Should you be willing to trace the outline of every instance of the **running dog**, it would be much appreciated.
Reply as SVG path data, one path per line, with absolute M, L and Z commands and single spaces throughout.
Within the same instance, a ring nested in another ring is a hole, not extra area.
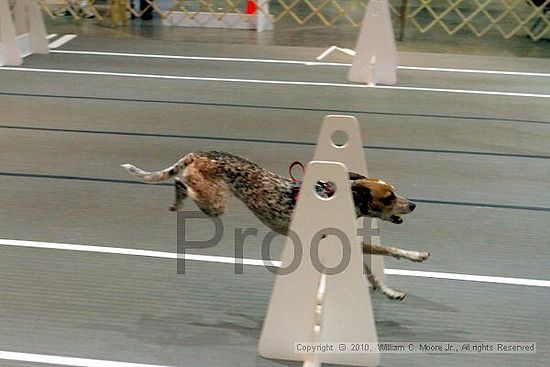
M 215 217 L 224 213 L 228 197 L 233 194 L 245 204 L 257 218 L 275 232 L 287 235 L 299 188 L 295 182 L 266 170 L 244 158 L 224 152 L 211 151 L 190 153 L 173 165 L 163 170 L 154 172 L 146 172 L 130 164 L 121 165 L 130 173 L 147 183 L 154 184 L 171 178 L 175 179 L 175 201 L 170 210 L 175 211 L 183 209 L 184 200 L 190 196 L 202 211 L 209 216 Z M 402 215 L 412 212 L 417 207 L 414 203 L 396 193 L 393 186 L 379 179 L 369 178 L 350 172 L 351 187 L 357 217 L 367 216 L 398 224 L 403 222 Z M 417 262 L 425 261 L 431 255 L 426 252 L 408 251 L 396 248 L 363 243 L 362 247 L 363 253 L 390 256 L 398 259 L 403 258 Z M 369 268 L 365 265 L 369 280 L 373 287 L 392 299 L 403 299 L 407 294 L 390 288 L 372 274 Z

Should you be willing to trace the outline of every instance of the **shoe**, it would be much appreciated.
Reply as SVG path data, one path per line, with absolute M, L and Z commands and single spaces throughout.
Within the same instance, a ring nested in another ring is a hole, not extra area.
M 71 16 L 71 13 L 67 10 L 60 10 L 62 11 L 58 11 L 54 13 L 57 17 L 62 17 Z
M 89 19 L 95 18 L 95 14 L 88 10 L 88 11 L 83 12 L 81 15 L 82 18 Z

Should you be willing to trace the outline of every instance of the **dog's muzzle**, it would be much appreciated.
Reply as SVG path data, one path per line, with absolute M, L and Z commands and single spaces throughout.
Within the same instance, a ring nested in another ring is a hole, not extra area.
M 403 223 L 403 220 L 401 216 L 396 214 L 392 214 L 389 218 L 390 223 L 399 224 Z M 406 210 L 401 213 L 403 214 L 407 214 L 411 212 L 416 208 L 416 204 L 412 203 L 414 202 L 409 202 L 407 205 Z

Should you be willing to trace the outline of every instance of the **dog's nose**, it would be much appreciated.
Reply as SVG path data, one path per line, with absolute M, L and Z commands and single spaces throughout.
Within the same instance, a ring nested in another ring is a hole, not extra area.
M 415 207 L 416 209 L 416 204 L 411 202 L 410 204 L 409 202 L 409 208 L 411 212 L 414 211 Z

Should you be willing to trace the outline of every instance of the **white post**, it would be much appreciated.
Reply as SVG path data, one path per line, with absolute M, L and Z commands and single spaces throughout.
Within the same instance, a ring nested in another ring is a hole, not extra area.
M 256 28 L 257 32 L 261 32 L 267 30 L 273 30 L 274 26 L 272 21 L 270 17 L 269 8 L 269 0 L 258 0 L 256 14 Z
M 356 53 L 347 78 L 351 81 L 365 83 L 372 85 L 379 84 L 393 85 L 397 83 L 397 53 L 388 0 L 370 0 L 361 27 L 356 47 Z
M 318 139 L 316 149 L 314 156 L 314 160 L 336 161 L 345 164 L 349 171 L 369 177 L 364 152 L 361 131 L 357 120 L 354 116 L 334 115 L 329 115 L 324 119 Z M 382 281 L 385 281 L 384 268 L 384 261 L 382 256 L 376 255 L 366 255 L 367 262 L 373 275 Z M 371 233 L 370 243 L 377 244 L 380 242 L 377 219 L 360 218 L 357 225 L 361 228 L 376 228 Z M 347 141 L 342 147 L 335 144 L 333 137 L 338 131 L 347 137 Z
M 18 0 L 14 10 L 15 25 L 19 47 L 22 57 L 24 57 L 34 53 L 43 54 L 49 53 L 49 50 L 46 31 L 41 12 L 37 0 Z
M 22 60 L 17 41 L 15 28 L 12 17 L 8 0 L 0 0 L 0 66 L 5 65 L 22 65 Z
M 355 243 L 356 237 L 355 211 L 346 167 L 342 163 L 312 161 L 307 167 L 300 192 L 300 196 L 290 226 L 290 232 L 295 234 L 287 238 L 278 275 L 276 279 L 259 343 L 259 352 L 263 357 L 306 362 L 306 366 L 314 366 L 326 363 L 361 366 L 376 366 L 379 361 L 379 353 L 326 353 L 313 356 L 309 353 L 295 353 L 295 343 L 331 342 L 336 343 L 360 341 L 364 343 L 377 343 L 377 337 L 368 285 L 363 273 L 363 261 L 360 247 Z M 328 199 L 319 197 L 315 191 L 318 180 L 335 183 L 336 190 L 334 195 Z

